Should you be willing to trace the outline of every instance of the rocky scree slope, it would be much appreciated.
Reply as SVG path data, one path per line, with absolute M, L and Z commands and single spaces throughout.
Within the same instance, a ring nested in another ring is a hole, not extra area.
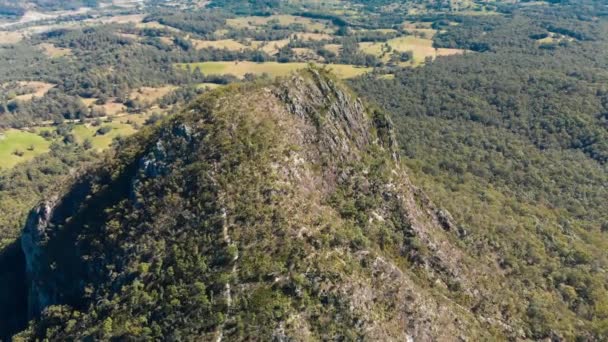
M 491 298 L 491 291 L 483 287 L 485 277 L 500 277 L 499 271 L 478 264 L 456 243 L 463 234 L 446 211 L 437 208 L 409 180 L 398 159 L 390 122 L 383 113 L 366 105 L 324 70 L 310 69 L 273 83 L 236 85 L 208 93 L 174 117 L 127 140 L 99 166 L 81 174 L 61 196 L 47 200 L 31 212 L 21 238 L 27 274 L 29 327 L 18 335 L 23 338 L 78 339 L 89 338 L 219 340 L 259 339 L 298 340 L 334 339 L 399 340 L 441 340 L 493 338 L 517 335 L 511 324 L 500 320 L 500 313 L 478 313 L 473 307 L 473 298 Z

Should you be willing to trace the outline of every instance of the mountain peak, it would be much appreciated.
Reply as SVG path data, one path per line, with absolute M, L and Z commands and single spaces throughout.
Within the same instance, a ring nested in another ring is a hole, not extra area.
M 436 208 L 420 190 L 412 186 L 396 155 L 391 123 L 379 110 L 371 109 L 324 70 L 310 68 L 273 83 L 235 85 L 206 94 L 176 116 L 128 140 L 102 164 L 82 173 L 58 200 L 46 202 L 31 213 L 21 239 L 28 272 L 30 314 L 39 321 L 21 336 L 60 338 L 152 338 L 221 339 L 225 337 L 248 339 L 354 339 L 393 340 L 451 338 L 459 331 L 470 331 L 472 335 L 486 336 L 474 314 L 460 307 L 450 296 L 473 294 L 473 268 L 453 241 L 460 234 L 448 212 Z M 436 290 L 421 285 L 428 282 L 435 284 Z

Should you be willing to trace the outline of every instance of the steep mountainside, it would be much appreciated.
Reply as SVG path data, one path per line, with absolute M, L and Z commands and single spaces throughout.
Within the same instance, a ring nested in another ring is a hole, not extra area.
M 31 212 L 21 238 L 28 289 L 28 318 L 35 320 L 20 338 L 47 337 L 52 340 L 92 338 L 152 338 L 198 340 L 268 339 L 322 339 L 419 340 L 490 339 L 525 336 L 524 323 L 516 316 L 505 316 L 493 299 L 496 292 L 507 298 L 517 295 L 495 286 L 503 275 L 491 257 L 468 255 L 459 241 L 468 233 L 455 223 L 448 212 L 437 207 L 410 181 L 398 158 L 390 121 L 379 111 L 364 104 L 323 70 L 310 69 L 273 83 L 234 85 L 205 95 L 176 116 L 124 142 L 98 166 L 80 173 L 64 193 L 41 204 Z

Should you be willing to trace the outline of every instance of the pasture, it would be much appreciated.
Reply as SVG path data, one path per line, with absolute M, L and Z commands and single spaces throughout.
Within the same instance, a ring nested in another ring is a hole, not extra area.
M 51 143 L 40 136 L 37 133 L 13 129 L 0 132 L 0 171 L 14 167 L 18 163 L 31 159 L 40 154 L 48 152 Z
M 136 129 L 130 124 L 118 121 L 120 122 L 103 123 L 99 126 L 93 126 L 89 124 L 81 124 L 75 125 L 72 131 L 77 141 L 81 143 L 88 139 L 92 142 L 93 148 L 99 151 L 103 150 L 109 147 L 113 139 L 119 136 L 128 136 L 136 132 Z M 103 127 L 109 127 L 111 128 L 107 133 L 103 134 L 98 133 L 98 130 Z
M 240 17 L 231 19 L 227 19 L 227 24 L 233 28 L 242 29 L 247 28 L 252 29 L 259 26 L 263 26 L 272 23 L 278 23 L 279 25 L 286 26 L 292 24 L 302 24 L 308 31 L 315 32 L 323 32 L 327 33 L 332 31 L 332 24 L 325 20 L 314 19 L 290 15 L 272 15 L 267 17 L 259 16 Z
M 427 57 L 435 58 L 441 56 L 446 56 L 465 53 L 460 49 L 433 48 L 433 43 L 431 39 L 417 37 L 415 36 L 406 36 L 404 37 L 399 37 L 389 40 L 385 43 L 380 42 L 378 43 L 359 43 L 360 50 L 366 53 L 375 55 L 379 57 L 383 55 L 383 45 L 387 44 L 395 51 L 403 52 L 412 51 L 413 55 L 413 60 L 408 63 L 411 65 L 419 65 L 423 63 Z
M 230 74 L 242 78 L 248 73 L 260 75 L 265 73 L 272 77 L 285 76 L 296 70 L 306 68 L 310 63 L 287 63 L 267 62 L 263 63 L 245 62 L 203 62 L 199 63 L 177 64 L 177 67 L 184 68 L 189 66 L 192 71 L 198 66 L 203 74 L 213 74 L 217 75 L 226 74 Z M 352 78 L 371 71 L 371 68 L 357 67 L 352 65 L 334 64 L 322 64 L 334 72 L 339 78 Z
M 19 85 L 30 90 L 28 93 L 20 95 L 15 97 L 16 100 L 23 101 L 28 101 L 35 97 L 41 97 L 45 95 L 49 90 L 55 86 L 54 84 L 44 82 L 36 81 L 20 81 Z
M 24 38 L 23 34 L 19 32 L 9 31 L 0 31 L 0 45 L 5 44 L 15 44 L 19 42 Z
M 200 83 L 195 86 L 199 89 L 211 89 L 209 90 L 215 89 L 222 86 L 221 84 L 211 83 Z
M 129 98 L 133 100 L 137 100 L 150 105 L 157 102 L 161 98 L 177 88 L 176 86 L 167 85 L 169 86 L 157 87 L 142 87 L 130 93 Z
M 190 38 L 190 40 L 196 49 L 212 48 L 219 49 L 224 49 L 232 51 L 238 51 L 246 49 L 248 47 L 233 39 L 211 40 L 202 40 Z
M 42 43 L 37 46 L 42 50 L 43 53 L 49 57 L 54 58 L 66 56 L 71 54 L 71 49 L 67 48 L 58 47 L 53 44 L 49 43 Z

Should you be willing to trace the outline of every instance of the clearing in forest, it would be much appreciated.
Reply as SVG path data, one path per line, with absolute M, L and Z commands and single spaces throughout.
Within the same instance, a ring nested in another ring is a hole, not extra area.
M 89 124 L 81 124 L 75 125 L 72 132 L 79 143 L 83 143 L 86 139 L 90 139 L 93 148 L 100 151 L 110 146 L 113 139 L 119 136 L 126 137 L 136 132 L 136 130 L 132 125 L 121 122 L 104 123 L 99 126 L 93 126 Z M 104 127 L 108 127 L 106 132 L 104 132 Z
M 147 104 L 152 104 L 156 102 L 161 98 L 178 87 L 169 85 L 168 86 L 158 87 L 142 87 L 132 92 L 128 97 L 133 100 L 137 100 Z
M 285 26 L 292 24 L 302 24 L 308 31 L 315 32 L 332 32 L 332 25 L 329 21 L 290 15 L 272 15 L 267 17 L 259 16 L 240 17 L 227 20 L 227 24 L 232 27 L 237 29 L 246 28 L 252 29 L 259 26 L 263 26 L 274 21 L 280 25 Z
M 166 25 L 160 23 L 156 21 L 150 21 L 152 22 L 147 22 L 137 23 L 136 26 L 137 28 L 144 29 L 148 28 L 151 29 L 163 29 L 174 32 L 181 32 L 179 29 Z
M 288 45 L 290 41 L 290 39 L 281 39 L 283 40 L 261 41 L 252 41 L 252 44 L 260 48 L 261 50 L 270 55 L 274 55 L 274 54 L 278 53 L 279 49 L 280 49 Z
M 342 46 L 341 44 L 326 44 L 325 46 L 324 44 L 324 49 L 325 49 L 334 53 L 339 56 Z
M 54 84 L 44 82 L 36 81 L 20 81 L 18 85 L 29 90 L 27 93 L 16 96 L 15 99 L 21 101 L 28 101 L 35 97 L 41 97 L 45 95 L 49 90 L 55 86 Z
M 215 89 L 222 86 L 221 84 L 211 83 L 200 83 L 195 86 L 199 89 L 211 89 L 209 90 Z
M 43 53 L 49 57 L 54 58 L 66 56 L 71 54 L 71 49 L 67 48 L 58 47 L 53 44 L 49 43 L 42 43 L 37 46 L 42 49 Z
M 413 55 L 413 60 L 408 63 L 411 65 L 419 65 L 423 63 L 427 57 L 435 58 L 439 56 L 446 56 L 464 53 L 464 50 L 458 49 L 436 48 L 432 47 L 433 41 L 430 39 L 417 37 L 415 36 L 406 36 L 388 40 L 385 44 L 384 42 L 371 43 L 369 42 L 359 43 L 360 50 L 366 53 L 375 55 L 379 57 L 383 56 L 388 59 L 390 53 L 383 54 L 386 50 L 386 44 L 390 46 L 392 50 L 403 52 L 412 51 Z
M 14 129 L 10 129 L 0 133 L 0 170 L 4 170 L 9 169 L 21 162 L 29 160 L 40 154 L 48 152 L 51 143 L 40 136 L 36 133 Z
M 19 42 L 23 39 L 23 34 L 19 32 L 7 31 L 0 31 L 0 45 L 7 44 L 15 44 Z
M 310 63 L 286 63 L 270 62 L 258 63 L 245 61 L 247 62 L 205 62 L 197 63 L 177 64 L 178 67 L 185 68 L 189 66 L 192 71 L 198 66 L 203 74 L 216 74 L 214 75 L 230 74 L 240 78 L 244 77 L 248 73 L 259 75 L 263 74 L 267 74 L 272 77 L 281 76 L 285 76 L 296 70 L 306 68 Z M 372 70 L 372 68 L 359 67 L 351 65 L 341 64 L 322 64 L 333 71 L 339 78 L 350 78 L 358 76 L 368 72 Z
M 86 20 L 86 22 L 90 22 L 108 24 L 123 24 L 132 23 L 137 24 L 142 23 L 145 16 L 144 14 L 130 14 L 126 15 L 119 15 Z
M 212 48 L 219 49 L 224 49 L 232 51 L 240 51 L 249 48 L 248 46 L 244 45 L 237 41 L 233 39 L 211 40 L 202 40 L 190 38 L 190 40 L 196 49 Z

